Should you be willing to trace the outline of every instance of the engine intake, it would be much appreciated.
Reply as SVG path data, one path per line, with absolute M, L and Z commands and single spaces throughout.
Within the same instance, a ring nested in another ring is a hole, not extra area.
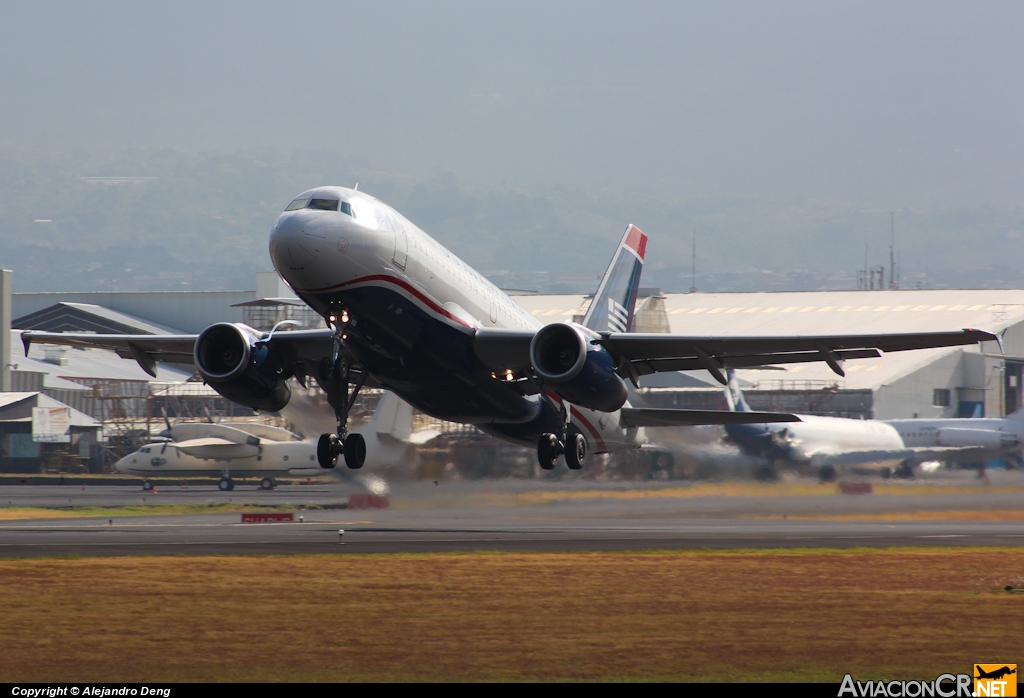
M 239 404 L 258 410 L 275 412 L 283 409 L 290 399 L 290 389 L 286 381 L 290 374 L 285 372 L 279 358 L 265 346 L 256 344 L 260 337 L 252 329 L 240 324 L 218 323 L 207 327 L 198 337 L 194 349 L 194 360 L 200 374 L 208 384 L 222 396 Z
M 612 412 L 622 407 L 628 396 L 624 382 L 617 374 L 614 360 L 601 345 L 591 343 L 597 336 L 590 337 L 585 329 L 568 323 L 554 323 L 539 330 L 531 342 L 530 357 L 534 371 L 555 393 L 568 402 L 599 411 Z

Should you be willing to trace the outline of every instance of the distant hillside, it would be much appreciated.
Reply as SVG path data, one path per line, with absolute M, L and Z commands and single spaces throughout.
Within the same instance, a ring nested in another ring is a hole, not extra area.
M 636 223 L 652 237 L 644 283 L 675 291 L 690 288 L 691 241 L 696 234 L 698 249 L 698 287 L 702 290 L 790 290 L 857 287 L 856 270 L 863 266 L 866 241 L 872 268 L 888 263 L 889 215 L 851 202 L 772 199 L 679 192 L 675 197 L 635 198 L 617 194 L 612 181 L 606 191 L 537 187 L 528 182 L 501 187 L 475 187 L 446 172 L 425 179 L 374 171 L 370 165 L 327 152 L 192 154 L 169 150 L 84 151 L 60 152 L 0 147 L 0 265 L 15 269 L 15 291 L 68 290 L 191 290 L 252 288 L 254 271 L 270 268 L 266 238 L 277 215 L 296 193 L 319 184 L 355 185 L 392 205 L 501 285 L 549 291 L 589 291 L 627 223 Z M 896 212 L 896 226 L 904 286 L 1023 286 L 1020 261 L 1024 256 L 1024 211 L 981 207 L 967 209 Z

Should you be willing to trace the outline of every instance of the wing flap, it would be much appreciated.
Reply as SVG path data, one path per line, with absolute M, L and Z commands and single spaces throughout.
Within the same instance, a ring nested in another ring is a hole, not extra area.
M 736 424 L 779 422 L 800 422 L 800 418 L 793 414 L 768 412 L 734 412 L 714 410 L 642 408 L 621 408 L 620 423 L 628 427 L 657 427 Z

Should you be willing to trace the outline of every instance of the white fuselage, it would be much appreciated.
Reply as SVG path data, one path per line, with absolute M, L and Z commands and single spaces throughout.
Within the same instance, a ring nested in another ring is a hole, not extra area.
M 901 450 L 905 445 L 896 429 L 882 422 L 870 420 L 861 420 L 801 415 L 801 422 L 786 425 L 793 448 L 795 459 L 813 463 L 815 456 L 855 451 L 884 450 Z M 899 459 L 891 461 L 878 462 L 878 466 L 891 466 L 899 463 Z
M 1024 419 L 1010 417 L 1006 418 L 915 419 L 886 420 L 886 423 L 896 429 L 908 447 L 974 447 L 1001 450 L 1011 449 L 1017 445 L 1024 444 Z
M 389 318 L 388 330 L 398 342 L 404 341 L 402 309 L 387 299 L 401 297 L 418 314 L 415 323 L 409 318 L 409 333 L 419 340 L 430 332 L 445 339 L 434 340 L 429 353 L 445 353 L 445 344 L 458 344 L 460 335 L 468 346 L 475 328 L 537 329 L 544 326 L 491 282 L 389 206 L 361 192 L 341 187 L 321 187 L 301 195 L 330 197 L 345 202 L 353 213 L 298 209 L 283 213 L 274 227 L 270 242 L 270 255 L 277 270 L 302 299 L 326 315 L 342 305 L 341 294 L 378 294 L 364 306 L 376 318 Z M 618 412 L 607 413 L 571 406 L 571 419 L 596 453 L 638 447 L 644 438 L 642 429 L 620 427 Z M 402 381 L 400 367 L 393 367 L 392 377 L 377 375 L 379 381 L 417 407 L 440 418 L 453 418 Z M 453 377 L 451 387 L 460 389 L 478 380 L 476 376 Z M 497 428 L 498 420 L 482 420 L 481 428 Z M 443 399 L 447 390 L 443 387 L 434 390 L 432 398 Z M 470 421 L 471 414 L 454 418 Z M 436 327 L 423 329 L 423 324 L 432 324 Z

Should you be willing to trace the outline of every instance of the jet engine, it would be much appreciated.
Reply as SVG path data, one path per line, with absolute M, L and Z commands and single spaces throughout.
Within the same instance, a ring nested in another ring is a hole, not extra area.
M 539 377 L 559 396 L 570 403 L 591 409 L 607 412 L 618 410 L 626 401 L 627 391 L 624 382 L 617 374 L 614 360 L 602 346 L 592 342 L 600 336 L 590 333 L 584 328 L 566 323 L 555 323 L 538 330 L 531 343 L 530 354 L 532 366 Z
M 255 330 L 240 324 L 218 323 L 208 327 L 199 335 L 194 348 L 194 360 L 200 374 L 208 384 L 222 396 L 234 402 L 256 410 L 276 412 L 282 409 L 290 400 L 290 390 L 286 382 L 290 374 L 285 372 L 278 357 L 264 345 L 258 343 L 259 337 Z

